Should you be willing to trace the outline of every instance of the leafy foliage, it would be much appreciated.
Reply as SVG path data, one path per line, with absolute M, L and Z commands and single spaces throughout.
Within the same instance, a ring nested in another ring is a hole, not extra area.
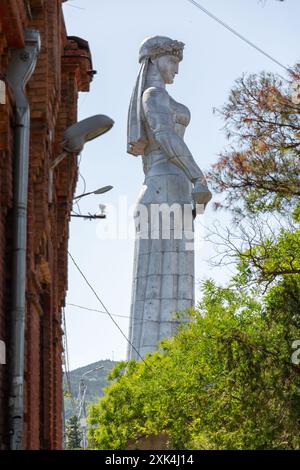
M 258 283 L 267 287 L 285 275 L 300 273 L 300 240 L 299 219 L 300 205 L 299 201 L 300 189 L 300 109 L 299 89 L 300 65 L 289 72 L 295 86 L 293 93 L 291 84 L 270 73 L 244 76 L 237 80 L 227 103 L 221 111 L 230 145 L 213 167 L 208 177 L 216 192 L 222 193 L 223 200 L 216 204 L 216 208 L 226 208 L 234 213 L 233 227 L 224 234 L 217 232 L 213 242 L 224 247 L 219 260 L 234 259 L 238 263 L 239 279 L 240 284 Z
M 82 446 L 80 444 L 81 442 L 81 435 L 80 428 L 77 416 L 75 415 L 68 419 L 66 429 L 66 449 L 69 450 L 73 450 L 78 449 Z
M 193 312 L 191 324 L 183 326 L 173 339 L 162 342 L 161 351 L 147 356 L 145 362 L 134 362 L 119 364 L 113 373 L 114 382 L 106 390 L 106 396 L 90 408 L 90 422 L 93 426 L 89 439 L 95 449 L 125 449 L 129 441 L 138 443 L 142 437 L 167 432 L 170 438 L 170 447 L 177 449 L 300 449 L 299 421 L 300 415 L 300 386 L 299 367 L 290 363 L 291 343 L 296 338 L 297 326 L 291 320 L 300 307 L 300 283 L 292 277 L 270 291 L 262 303 L 247 295 L 234 289 L 217 287 L 211 280 L 203 284 L 203 298 L 198 308 Z M 295 298 L 293 302 L 283 302 L 284 295 L 290 299 L 290 290 Z
M 239 274 L 242 274 L 244 278 L 244 283 L 249 283 L 251 280 L 265 282 L 268 284 L 274 281 L 275 278 L 290 274 L 300 274 L 300 229 L 286 230 L 282 228 L 279 232 L 276 237 L 270 235 L 256 244 L 249 243 L 249 248 L 240 254 L 240 261 L 238 267 Z
M 210 173 L 208 177 L 216 192 L 226 192 L 226 198 L 222 206 L 229 208 L 240 213 L 244 210 L 252 213 L 276 210 L 282 212 L 291 211 L 300 194 L 299 178 L 300 170 L 300 106 L 297 100 L 292 99 L 290 87 L 280 78 L 270 73 L 262 73 L 258 75 L 244 76 L 237 80 L 229 98 L 229 102 L 221 109 L 221 114 L 225 120 L 225 127 L 227 136 L 230 141 L 230 148 L 222 154 Z M 295 79 L 299 77 L 299 68 L 295 67 L 291 73 Z

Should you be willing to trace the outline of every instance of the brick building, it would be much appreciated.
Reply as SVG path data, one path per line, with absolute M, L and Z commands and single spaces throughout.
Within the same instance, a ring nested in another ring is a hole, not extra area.
M 51 163 L 61 152 L 60 144 L 64 130 L 77 120 L 77 105 L 78 91 L 88 91 L 93 75 L 91 59 L 88 43 L 80 38 L 67 36 L 62 11 L 63 0 L 0 0 L 0 339 L 6 346 L 6 365 L 0 365 L 0 449 L 14 448 L 37 449 L 57 449 L 62 447 L 62 348 L 61 311 L 64 302 L 67 286 L 67 258 L 68 228 L 71 205 L 77 179 L 77 157 L 71 154 L 57 166 L 54 173 L 52 199 L 49 203 L 49 170 Z M 21 311 L 18 304 L 14 306 L 16 293 L 15 268 L 16 251 L 22 251 L 16 244 L 16 201 L 20 176 L 17 166 L 21 164 L 21 178 L 25 177 L 23 156 L 18 163 L 18 149 L 24 149 L 24 134 L 26 126 L 22 122 L 25 103 L 20 107 L 15 90 L 21 77 L 18 71 L 31 57 L 28 50 L 37 55 L 37 60 L 32 60 L 31 69 L 24 80 L 30 114 L 28 123 L 29 137 L 29 157 L 27 197 L 27 214 L 22 207 L 19 212 L 27 221 L 27 241 L 25 247 L 26 268 L 24 354 L 18 349 L 22 341 L 20 333 L 16 333 L 16 325 L 23 325 L 16 318 Z M 16 372 L 22 370 L 22 357 L 24 357 L 24 374 Z M 17 389 L 19 405 L 15 397 Z

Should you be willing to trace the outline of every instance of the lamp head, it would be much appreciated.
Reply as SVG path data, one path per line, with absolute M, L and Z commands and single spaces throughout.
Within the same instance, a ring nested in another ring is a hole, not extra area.
M 96 190 L 95 192 L 94 190 L 94 194 L 102 194 L 107 192 L 113 189 L 113 186 L 109 185 L 107 186 L 105 186 Z
M 80 121 L 68 127 L 64 133 L 62 144 L 63 150 L 70 153 L 80 153 L 85 143 L 109 131 L 113 127 L 114 123 L 112 119 L 105 115 L 96 115 Z

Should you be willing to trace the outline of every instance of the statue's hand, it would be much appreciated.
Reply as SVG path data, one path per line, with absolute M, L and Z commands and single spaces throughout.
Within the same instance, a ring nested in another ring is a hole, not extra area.
M 194 200 L 196 204 L 203 204 L 204 206 L 205 207 L 211 199 L 212 198 L 212 194 L 208 188 L 208 186 L 199 181 L 196 181 L 192 194 Z

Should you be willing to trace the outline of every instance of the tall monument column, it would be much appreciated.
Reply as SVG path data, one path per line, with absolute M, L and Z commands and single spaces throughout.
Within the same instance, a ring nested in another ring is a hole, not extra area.
M 145 354 L 156 350 L 159 341 L 174 334 L 180 320 L 175 318 L 176 313 L 194 305 L 194 229 L 193 220 L 197 212 L 196 207 L 205 207 L 212 197 L 202 173 L 184 141 L 184 134 L 190 120 L 190 113 L 187 107 L 175 101 L 166 90 L 166 85 L 173 83 L 183 56 L 184 43 L 161 36 L 154 36 L 143 41 L 139 53 L 140 70 L 130 103 L 128 119 L 128 153 L 142 157 L 145 179 L 137 203 L 135 212 L 136 232 L 129 337 L 131 344 L 128 350 L 128 360 L 133 359 L 140 360 Z

